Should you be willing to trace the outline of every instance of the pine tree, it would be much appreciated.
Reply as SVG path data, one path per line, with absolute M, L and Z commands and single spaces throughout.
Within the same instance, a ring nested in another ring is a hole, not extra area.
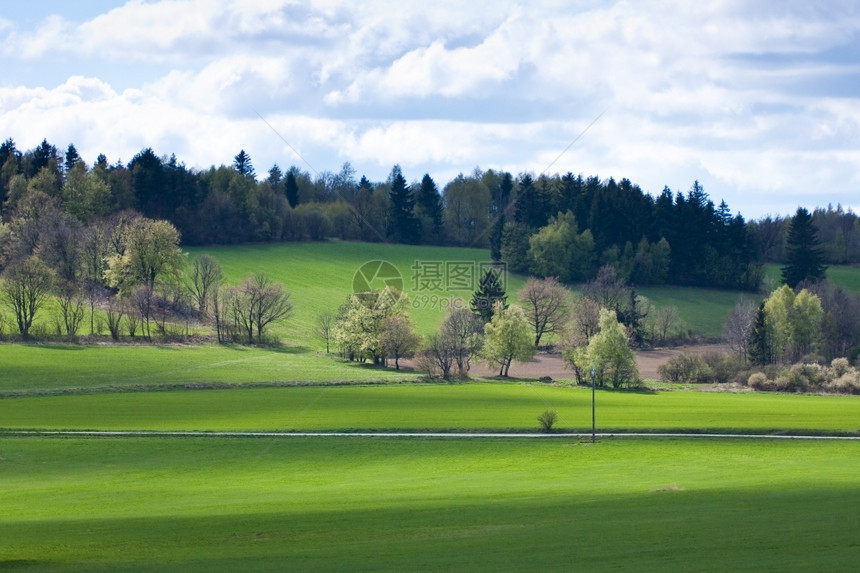
M 823 263 L 823 255 L 817 233 L 810 214 L 805 208 L 799 207 L 790 224 L 787 240 L 787 247 L 786 264 L 782 269 L 782 281 L 793 289 L 802 281 L 806 280 L 817 282 L 825 278 L 826 267 Z
M 67 150 L 65 154 L 65 160 L 64 169 L 66 173 L 70 172 L 73 167 L 80 161 L 80 157 L 77 150 L 73 144 L 69 144 Z
M 417 244 L 420 238 L 420 223 L 414 213 L 414 198 L 398 165 L 394 165 L 389 179 L 390 187 L 389 197 L 390 201 L 387 234 L 392 241 L 400 243 Z
M 418 189 L 415 199 L 415 208 L 431 220 L 433 226 L 432 230 L 434 234 L 441 230 L 443 209 L 441 196 L 437 187 L 434 181 L 429 174 L 425 174 Z
M 489 267 L 479 281 L 479 288 L 473 295 L 471 306 L 473 313 L 480 317 L 484 323 L 488 323 L 492 319 L 494 304 L 499 300 L 505 309 L 507 307 L 505 290 L 500 278 L 500 271 Z
M 285 194 L 290 207 L 295 208 L 298 203 L 298 184 L 293 169 L 290 169 L 287 173 L 285 180 Z
M 236 171 L 242 175 L 251 177 L 255 177 L 255 172 L 252 164 L 250 155 L 246 153 L 243 149 L 235 156 L 233 166 Z
M 766 321 L 765 304 L 763 301 L 759 307 L 752 326 L 748 343 L 748 355 L 751 363 L 757 365 L 764 365 L 770 363 L 772 359 Z

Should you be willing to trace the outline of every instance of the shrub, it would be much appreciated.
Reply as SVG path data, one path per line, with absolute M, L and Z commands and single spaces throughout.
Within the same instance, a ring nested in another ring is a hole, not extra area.
M 546 433 L 550 433 L 555 422 L 557 418 L 557 411 L 550 409 L 546 410 L 537 418 L 541 426 L 542 431 Z
M 697 383 L 704 383 L 710 381 L 712 375 L 712 371 L 701 355 L 681 354 L 672 358 L 658 368 L 659 375 L 667 381 L 674 382 Z
M 732 381 L 743 382 L 743 376 L 746 366 L 744 360 L 735 354 L 731 353 L 708 352 L 702 355 L 702 358 L 711 371 L 710 381 L 721 384 L 727 383 Z
M 768 386 L 768 379 L 766 375 L 762 372 L 756 372 L 751 374 L 747 382 L 750 387 L 756 390 L 765 390 L 770 389 L 766 386 Z

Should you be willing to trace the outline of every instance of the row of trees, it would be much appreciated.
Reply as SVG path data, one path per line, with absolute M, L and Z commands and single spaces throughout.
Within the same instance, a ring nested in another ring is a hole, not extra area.
M 742 300 L 733 310 L 726 321 L 724 330 L 725 338 L 737 355 L 755 365 L 786 364 L 801 361 L 828 361 L 845 357 L 853 361 L 860 355 L 860 296 L 826 281 L 810 283 L 796 292 L 786 284 L 775 290 L 758 306 L 750 300 Z
M 565 348 L 565 359 L 583 384 L 590 380 L 588 373 L 593 370 L 596 384 L 629 385 L 639 381 L 630 343 L 632 329 L 618 321 L 616 310 L 605 307 L 589 295 L 578 298 L 574 305 L 572 294 L 555 279 L 530 279 L 518 294 L 524 305 L 509 305 L 492 269 L 488 270 L 472 299 L 470 307 L 455 306 L 446 316 L 436 331 L 423 340 L 416 333 L 407 312 L 406 296 L 391 288 L 378 292 L 351 294 L 336 314 L 324 313 L 318 317 L 317 333 L 326 343 L 326 349 L 332 341 L 343 356 L 351 360 L 368 361 L 383 365 L 392 360 L 397 369 L 401 358 L 417 356 L 418 366 L 429 374 L 447 379 L 455 376 L 467 378 L 473 359 L 477 358 L 498 369 L 499 376 L 508 376 L 512 363 L 531 360 L 543 337 L 550 336 Z M 583 309 L 594 310 L 594 316 L 579 312 Z
M 53 313 L 48 327 L 39 328 L 38 336 L 48 335 L 53 325 L 55 335 L 74 338 L 82 333 L 87 309 L 90 317 L 89 334 L 101 334 L 105 325 L 113 339 L 140 335 L 149 340 L 155 334 L 167 337 L 179 334 L 189 337 L 191 325 L 212 322 L 219 341 L 245 340 L 249 343 L 264 342 L 266 326 L 290 316 L 292 309 L 289 292 L 260 272 L 245 278 L 238 286 L 223 286 L 223 272 L 214 257 L 202 255 L 194 259 L 186 271 L 186 258 L 179 246 L 179 233 L 168 221 L 149 219 L 133 212 L 124 212 L 86 226 L 62 211 L 48 198 L 42 206 L 23 210 L 9 223 L 0 223 L 0 255 L 4 264 L 0 296 L 13 317 L 18 335 L 25 340 L 32 338 L 37 316 L 45 309 Z M 0 334 L 5 325 L 0 311 Z
M 605 263 L 614 266 L 619 274 L 637 284 L 653 283 L 698 284 L 745 288 L 757 287 L 760 244 L 772 254 L 775 239 L 765 230 L 785 225 L 749 225 L 723 202 L 716 206 L 697 182 L 685 194 L 667 189 L 654 198 L 626 179 L 619 181 L 569 174 L 532 176 L 491 170 L 462 174 L 440 187 L 429 174 L 410 183 L 396 165 L 385 182 L 371 182 L 346 163 L 338 173 L 324 172 L 313 176 L 293 166 L 285 171 L 275 164 L 259 179 L 248 154 L 241 150 L 231 165 L 193 171 L 174 157 L 160 157 L 151 149 L 144 149 L 127 163 L 109 163 L 103 154 L 89 167 L 70 144 L 64 154 L 45 140 L 36 149 L 21 152 L 10 138 L 0 145 L 0 208 L 6 221 L 16 216 L 22 201 L 36 190 L 53 199 L 61 210 L 85 224 L 131 208 L 149 218 L 170 221 L 188 244 L 236 243 L 254 241 L 318 240 L 330 237 L 353 240 L 489 247 L 494 260 L 504 260 L 515 270 L 568 280 L 587 280 Z M 854 228 L 839 224 L 848 254 Z M 826 219 L 850 219 L 854 214 L 840 212 Z

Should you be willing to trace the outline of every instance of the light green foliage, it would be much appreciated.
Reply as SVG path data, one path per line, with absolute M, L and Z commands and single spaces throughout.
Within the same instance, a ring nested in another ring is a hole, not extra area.
M 63 209 L 82 221 L 89 221 L 95 217 L 103 217 L 110 212 L 111 193 L 108 184 L 101 179 L 94 173 L 88 172 L 84 162 L 78 162 L 67 174 L 62 190 L 64 204 Z
M 122 231 L 122 252 L 113 254 L 107 258 L 107 269 L 104 276 L 109 285 L 125 293 L 130 292 L 134 286 L 141 284 L 153 289 L 156 279 L 166 276 L 176 279 L 185 265 L 185 257 L 179 246 L 180 236 L 175 227 L 167 221 L 139 217 L 132 220 Z
M 408 297 L 390 286 L 383 290 L 352 294 L 347 299 L 346 303 L 342 306 L 333 331 L 333 339 L 345 356 L 362 361 L 370 359 L 375 363 L 383 363 L 385 359 L 385 352 L 382 335 L 386 319 L 396 316 L 406 316 L 408 305 Z
M 482 354 L 485 359 L 491 366 L 495 365 L 500 367 L 499 375 L 507 377 L 512 361 L 526 362 L 534 356 L 535 350 L 533 332 L 521 307 L 514 305 L 505 308 L 503 302 L 498 302 L 494 305 L 493 318 L 484 327 L 485 336 Z
M 593 268 L 595 258 L 593 237 L 589 229 L 579 234 L 573 213 L 569 211 L 550 219 L 548 224 L 530 237 L 528 254 L 530 268 L 533 273 L 545 277 L 556 277 L 563 282 L 582 280 L 589 276 Z
M 587 346 L 578 348 L 573 351 L 572 358 L 578 370 L 589 375 L 593 367 L 596 385 L 601 386 L 611 383 L 615 389 L 625 384 L 629 386 L 638 382 L 639 376 L 634 353 L 629 346 L 624 328 L 618 321 L 614 311 L 606 309 L 600 309 L 599 332 L 591 337 Z
M 820 298 L 804 289 L 797 295 L 788 285 L 784 285 L 771 294 L 764 306 L 768 340 L 771 346 L 772 354 L 776 361 L 791 361 L 799 359 L 804 355 L 817 350 L 820 342 L 823 314 Z

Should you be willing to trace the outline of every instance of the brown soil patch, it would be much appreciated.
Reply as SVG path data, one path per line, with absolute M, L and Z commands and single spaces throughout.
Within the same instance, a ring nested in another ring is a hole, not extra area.
M 636 358 L 640 376 L 644 379 L 659 379 L 658 368 L 671 358 L 682 353 L 700 354 L 711 352 L 729 352 L 728 346 L 719 344 L 705 344 L 636 352 Z M 538 378 L 548 376 L 555 380 L 562 379 L 573 379 L 572 371 L 564 367 L 561 356 L 557 354 L 540 354 L 528 363 L 513 363 L 508 373 L 512 376 L 519 377 Z M 485 364 L 473 363 L 471 371 L 473 375 L 484 376 L 498 376 L 498 370 L 488 368 Z

